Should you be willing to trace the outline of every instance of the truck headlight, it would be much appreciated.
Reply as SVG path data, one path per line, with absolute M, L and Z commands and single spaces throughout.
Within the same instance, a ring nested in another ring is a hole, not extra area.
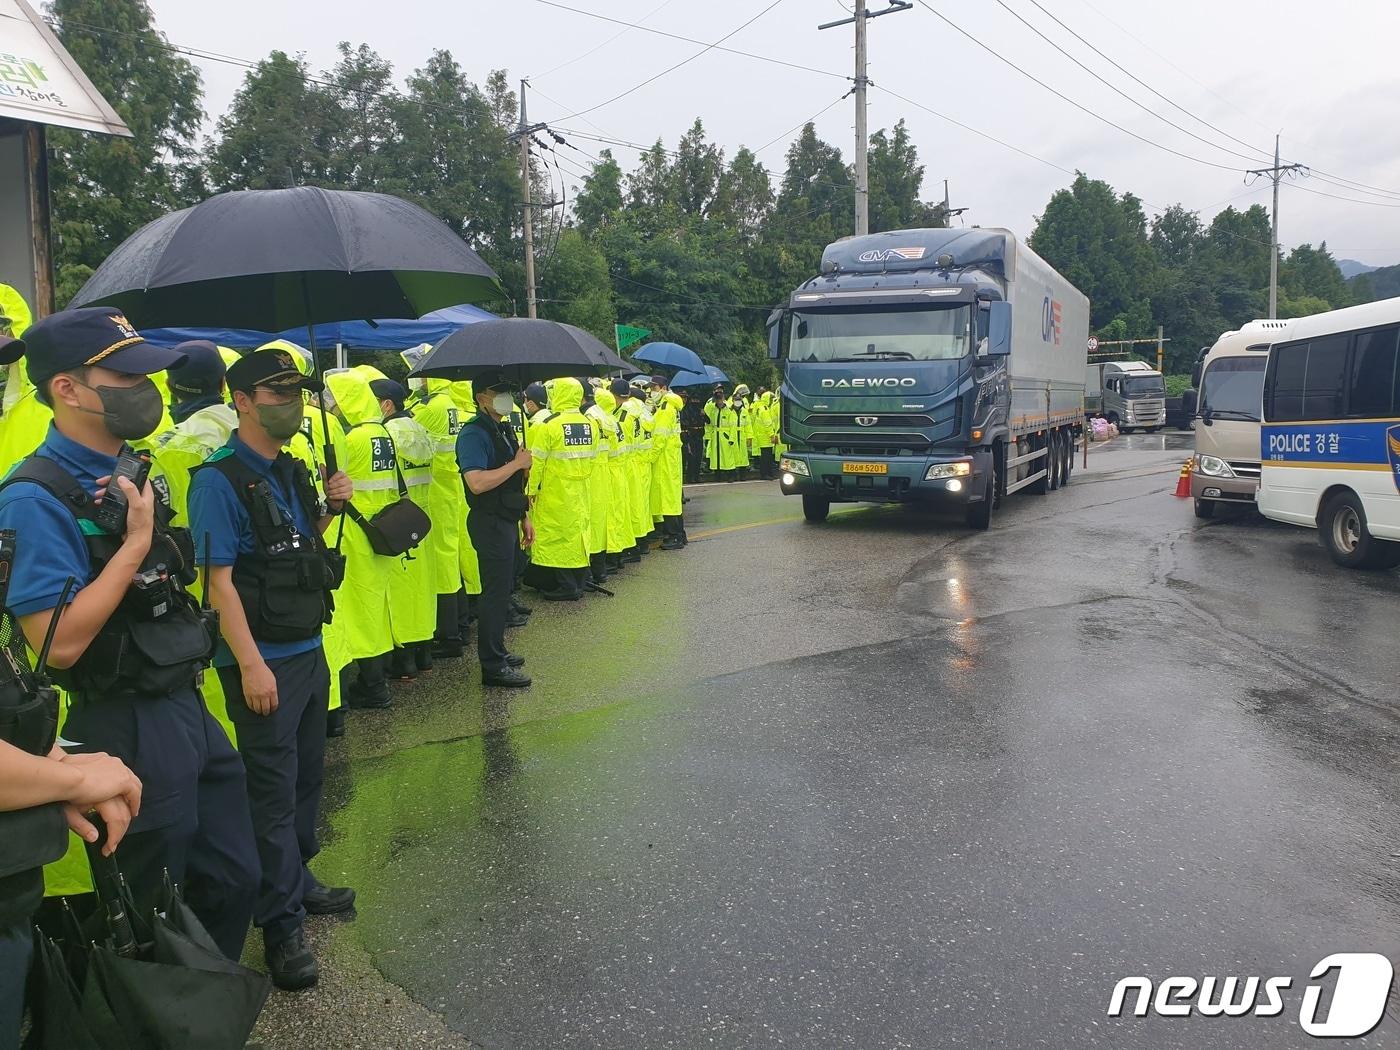
M 808 467 L 804 461 L 783 457 L 780 462 L 780 469 L 791 474 L 806 477 L 810 477 L 810 472 Z
M 959 461 L 948 463 L 938 463 L 930 465 L 926 471 L 925 480 L 930 481 L 948 478 L 961 477 L 970 475 L 972 471 L 972 464 L 968 461 Z
M 1199 473 L 1209 476 L 1218 477 L 1235 477 L 1234 472 L 1227 462 L 1217 457 L 1206 455 L 1197 455 L 1197 469 Z

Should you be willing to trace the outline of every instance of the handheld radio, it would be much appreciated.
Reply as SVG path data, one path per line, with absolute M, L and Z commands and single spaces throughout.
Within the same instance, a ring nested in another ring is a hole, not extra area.
M 138 453 L 123 449 L 117 460 L 102 500 L 96 507 L 93 520 L 108 533 L 119 536 L 124 535 L 129 507 L 127 499 L 118 482 L 118 478 L 125 477 L 140 491 L 145 488 L 151 465 L 151 459 L 148 453 L 142 452 Z

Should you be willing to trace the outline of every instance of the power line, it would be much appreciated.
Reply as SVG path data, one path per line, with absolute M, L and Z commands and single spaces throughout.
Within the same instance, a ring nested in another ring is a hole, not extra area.
M 849 96 L 851 92 L 847 92 L 832 101 L 815 113 L 789 130 L 779 134 L 762 145 L 751 151 L 755 156 L 787 137 L 813 123 L 828 111 Z
M 823 69 L 755 53 L 722 46 L 698 39 L 607 16 L 596 12 L 570 6 L 554 0 L 536 0 L 537 3 L 619 25 L 671 39 L 704 46 L 710 49 L 785 67 L 800 70 L 847 81 L 850 77 Z
M 590 56 L 630 32 L 632 27 L 626 27 L 595 46 L 579 55 L 530 78 L 533 86 L 535 80 L 556 72 Z M 675 0 L 666 0 L 641 18 L 646 22 L 676 1 Z
M 1142 87 L 1180 112 L 1214 131 L 1218 134 L 1267 158 L 1267 151 L 1253 145 L 1227 132 L 1199 116 L 1186 109 L 1142 80 L 1128 69 L 1123 66 L 1067 25 L 1057 16 L 1046 8 L 1037 0 L 1028 1 L 1063 29 L 1099 56 Z M 1216 145 L 1203 138 L 1199 139 L 1207 144 Z M 1234 156 L 1244 156 L 1235 152 Z M 1086 71 L 1093 72 L 1086 67 Z M 1172 123 L 1173 128 L 1178 126 Z M 1002 2 L 1003 7 L 1007 6 Z
M 727 40 L 736 35 L 780 4 L 784 0 L 772 0 L 769 4 L 742 24 L 715 41 L 707 44 L 699 51 L 606 100 L 585 109 L 579 110 L 561 119 L 569 120 L 603 108 L 625 97 L 699 58 Z
M 954 22 L 924 0 L 916 0 L 919 4 L 957 32 L 1000 61 L 1059 98 L 1092 117 L 1134 139 L 1180 158 L 1220 170 L 1237 171 L 1236 167 L 1211 161 L 1178 151 L 1128 129 L 1064 94 L 1002 55 Z

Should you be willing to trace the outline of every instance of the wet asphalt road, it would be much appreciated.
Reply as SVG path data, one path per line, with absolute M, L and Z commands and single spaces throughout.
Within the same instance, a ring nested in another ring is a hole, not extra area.
M 1170 493 L 1191 436 L 1159 433 L 1115 440 L 1061 493 L 1011 497 L 990 533 L 970 534 L 952 519 L 894 508 L 855 508 L 813 528 L 768 484 L 694 488 L 688 550 L 654 554 L 616 581 L 617 598 L 541 608 L 514 641 L 538 683 L 525 694 L 482 693 L 469 662 L 440 665 L 431 679 L 398 690 L 394 711 L 353 716 L 348 740 L 335 745 L 321 878 L 360 889 L 357 921 L 314 928 L 328 972 L 310 996 L 274 996 L 260 1034 L 268 1047 L 1201 1047 L 1293 1047 L 1312 1043 L 1296 1023 L 1308 970 L 1333 951 L 1378 951 L 1400 959 L 1396 616 L 1400 577 L 1336 571 L 1312 534 L 1243 514 L 1201 523 Z M 1108 1018 L 1114 982 L 1126 976 L 1294 976 L 1279 1018 Z M 1362 1043 L 1400 1046 L 1400 1010 Z

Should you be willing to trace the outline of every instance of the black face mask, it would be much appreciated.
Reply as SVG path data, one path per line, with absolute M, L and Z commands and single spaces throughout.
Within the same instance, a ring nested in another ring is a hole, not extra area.
M 97 394 L 103 406 L 100 412 L 79 406 L 80 410 L 103 417 L 106 428 L 113 437 L 128 441 L 146 438 L 157 429 L 163 415 L 164 405 L 160 392 L 152 380 L 146 378 L 132 387 L 96 386 L 80 383 Z

